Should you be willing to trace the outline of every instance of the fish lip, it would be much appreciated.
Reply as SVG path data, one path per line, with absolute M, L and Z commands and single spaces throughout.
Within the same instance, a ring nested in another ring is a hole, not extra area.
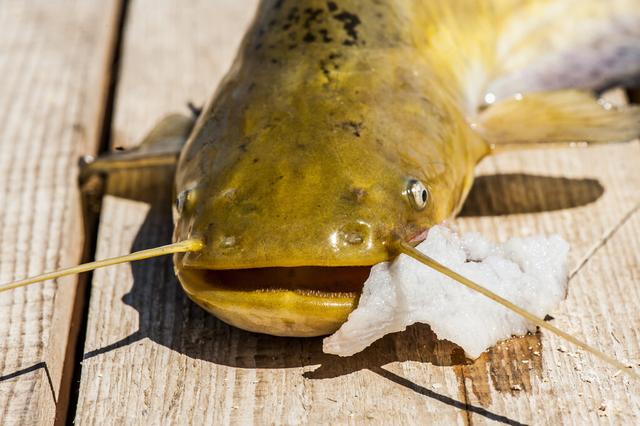
M 269 275 L 275 271 L 288 271 L 315 270 L 327 278 L 331 273 L 336 272 L 342 274 L 352 272 L 361 273 L 357 280 L 357 287 L 351 286 L 349 291 L 341 291 L 337 289 L 313 288 L 306 285 L 295 287 L 288 285 L 281 287 L 270 285 L 247 285 L 241 282 L 233 285 L 223 285 L 227 291 L 274 291 L 278 290 L 295 291 L 302 293 L 311 291 L 318 295 L 325 295 L 329 298 L 333 295 L 355 294 L 360 295 L 370 270 L 375 264 L 386 261 L 395 256 L 394 251 L 389 251 L 390 257 L 382 259 L 348 259 L 339 263 L 334 259 L 326 259 L 303 262 L 280 262 L 276 264 L 269 262 L 252 262 L 248 263 L 238 262 L 211 263 L 201 261 L 184 253 L 175 254 L 174 261 L 176 272 L 187 271 L 191 273 L 215 275 L 216 274 L 222 276 L 235 274 L 237 279 L 242 280 L 252 273 L 257 277 L 263 274 Z M 412 244 L 416 244 L 426 239 L 430 226 L 418 230 L 410 235 L 406 235 L 402 240 Z M 313 275 L 307 277 L 313 279 Z
M 340 258 L 338 254 L 334 253 L 330 256 L 315 258 L 311 259 L 307 258 L 302 259 L 297 257 L 275 261 L 271 258 L 266 257 L 262 258 L 258 257 L 254 257 L 249 254 L 243 256 L 242 252 L 229 254 L 222 252 L 217 256 L 206 253 L 202 254 L 195 252 L 189 252 L 179 257 L 180 267 L 187 269 L 228 270 L 241 270 L 265 268 L 276 268 L 321 267 L 325 268 L 344 267 L 352 267 L 371 266 L 389 259 L 389 252 L 385 249 L 375 253 L 369 254 L 362 256 L 344 257 Z

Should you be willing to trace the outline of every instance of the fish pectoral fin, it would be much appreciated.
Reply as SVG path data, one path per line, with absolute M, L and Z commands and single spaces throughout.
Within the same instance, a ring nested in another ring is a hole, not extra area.
M 488 107 L 478 115 L 474 127 L 491 146 L 495 150 L 526 148 L 536 144 L 551 145 L 575 142 L 598 143 L 629 141 L 640 136 L 640 108 L 633 106 L 616 107 L 608 103 L 599 101 L 590 93 L 572 90 L 552 91 L 520 95 L 500 101 Z
M 160 120 L 144 138 L 137 147 L 123 151 L 115 151 L 101 156 L 96 159 L 90 156 L 86 156 L 81 159 L 80 181 L 84 182 L 91 176 L 98 174 L 104 175 L 116 171 L 122 171 L 152 167 L 175 165 L 181 150 L 188 138 L 195 123 L 195 117 L 181 114 L 171 114 Z

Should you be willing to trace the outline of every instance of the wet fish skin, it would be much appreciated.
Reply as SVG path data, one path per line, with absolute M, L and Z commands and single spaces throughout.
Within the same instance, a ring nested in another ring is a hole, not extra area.
M 266 269 L 252 275 L 251 292 L 221 282 L 209 271 L 285 267 L 371 266 L 395 256 L 389 242 L 398 238 L 410 241 L 458 211 L 472 185 L 474 166 L 486 155 L 508 143 L 564 142 L 578 135 L 599 141 L 637 136 L 640 122 L 638 109 L 606 110 L 590 95 L 569 90 L 570 86 L 593 89 L 640 70 L 635 53 L 614 56 L 618 65 L 603 68 L 599 60 L 628 44 L 628 38 L 609 35 L 621 17 L 640 23 L 637 12 L 628 13 L 629 0 L 605 2 L 499 1 L 295 1 L 263 1 L 230 71 L 200 118 L 177 164 L 176 187 L 184 202 L 176 217 L 175 239 L 199 238 L 205 242 L 204 250 L 175 256 L 176 271 L 187 294 L 211 313 L 240 328 L 272 334 L 302 336 L 326 334 L 336 330 L 357 303 L 358 291 L 330 292 L 321 284 L 314 292 L 287 284 L 266 288 Z M 561 59 L 574 46 L 580 47 L 583 70 L 609 70 L 586 83 L 583 77 L 548 79 L 547 70 L 564 73 Z M 545 30 L 563 28 L 563 20 L 573 19 L 571 28 L 589 29 L 596 10 L 598 30 L 581 38 L 565 32 L 552 33 Z M 417 181 L 427 190 L 424 210 L 412 203 L 410 186 Z M 636 32 L 629 33 L 632 40 L 640 40 Z M 601 48 L 603 39 L 612 42 Z

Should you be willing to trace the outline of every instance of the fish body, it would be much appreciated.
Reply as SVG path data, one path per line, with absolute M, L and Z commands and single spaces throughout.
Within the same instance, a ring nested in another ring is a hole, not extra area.
M 594 21 L 602 24 L 597 40 L 604 40 L 631 2 L 566 2 L 462 1 L 440 2 L 406 1 L 263 1 L 240 49 L 235 63 L 200 117 L 180 155 L 176 175 L 175 240 L 198 239 L 204 243 L 203 250 L 174 255 L 175 270 L 184 289 L 193 300 L 223 320 L 244 329 L 276 335 L 313 336 L 334 332 L 354 308 L 371 265 L 393 258 L 392 240 L 418 241 L 429 228 L 458 212 L 472 184 L 475 165 L 503 142 L 573 141 L 577 136 L 596 141 L 633 138 L 638 132 L 638 110 L 613 111 L 603 108 L 588 94 L 563 90 L 572 86 L 594 90 L 639 71 L 638 50 L 628 40 L 640 40 L 634 26 L 624 35 L 612 36 L 608 48 L 589 49 L 590 43 L 566 32 L 556 38 L 541 29 L 556 25 L 568 10 L 587 9 L 577 15 L 576 25 L 588 27 Z M 559 77 L 550 84 L 533 58 L 557 56 L 576 43 L 587 47 L 584 53 L 592 70 L 603 68 L 595 59 L 607 53 L 617 65 L 590 80 Z M 640 22 L 638 12 L 630 11 L 626 21 Z M 536 122 L 523 124 L 523 117 L 536 117 Z M 543 46 L 553 42 L 550 53 L 543 54 Z M 561 91 L 546 94 L 532 93 L 550 89 Z M 524 124 L 541 129 L 528 133 Z

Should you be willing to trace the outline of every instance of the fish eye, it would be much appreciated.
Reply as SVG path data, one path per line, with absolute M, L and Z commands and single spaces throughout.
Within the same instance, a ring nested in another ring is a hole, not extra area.
M 178 194 L 178 195 L 175 202 L 175 206 L 178 213 L 178 214 L 182 214 L 182 213 L 189 198 L 191 191 L 192 190 L 185 190 Z
M 429 193 L 427 188 L 423 183 L 416 179 L 411 179 L 408 183 L 406 194 L 412 206 L 417 210 L 423 210 L 427 205 L 429 198 Z

